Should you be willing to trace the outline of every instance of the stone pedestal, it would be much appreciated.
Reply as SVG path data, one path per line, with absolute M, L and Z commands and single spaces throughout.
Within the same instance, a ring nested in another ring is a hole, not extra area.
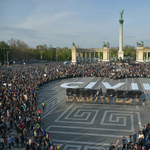
M 109 48 L 107 47 L 103 47 L 103 61 L 108 62 L 109 62 Z
M 72 62 L 75 63 L 76 63 L 76 47 L 74 46 L 71 48 L 72 52 Z
M 142 47 L 137 47 L 136 57 L 136 61 L 141 62 L 143 62 L 143 58 L 144 48 Z
M 124 52 L 122 51 L 120 52 L 118 52 L 118 58 L 119 60 L 121 56 L 121 59 L 124 59 Z

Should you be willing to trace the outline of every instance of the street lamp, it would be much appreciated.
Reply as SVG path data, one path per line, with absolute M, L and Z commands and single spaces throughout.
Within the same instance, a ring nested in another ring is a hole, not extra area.
M 52 61 L 52 52 L 51 54 L 51 63 Z
M 67 61 L 68 59 L 68 46 L 66 49 L 67 54 L 66 52 L 67 56 Z
M 41 63 L 42 61 L 42 52 L 44 51 L 40 51 L 41 53 Z
M 10 51 L 7 51 L 7 66 L 9 66 L 8 54 Z
M 57 61 L 58 63 L 58 58 L 57 49 L 56 47 L 56 53 Z

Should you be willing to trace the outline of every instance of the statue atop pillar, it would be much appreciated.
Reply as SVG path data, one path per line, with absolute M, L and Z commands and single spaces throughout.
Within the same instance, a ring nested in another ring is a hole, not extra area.
M 122 13 L 119 9 L 120 15 L 120 20 L 123 20 L 123 14 L 124 10 L 122 10 Z
M 73 41 L 72 45 L 75 46 L 75 43 Z
M 108 41 L 106 45 L 104 41 L 103 43 L 103 47 L 108 47 L 108 49 L 110 45 Z
M 141 43 L 136 42 L 138 48 L 139 47 L 143 47 L 144 46 L 144 42 L 142 40 Z
M 118 58 L 118 59 L 122 58 L 120 59 L 124 59 L 123 45 L 123 21 L 124 23 L 123 16 L 124 10 L 120 11 L 119 9 L 120 15 L 120 20 L 119 21 L 120 25 L 119 32 L 119 45 Z

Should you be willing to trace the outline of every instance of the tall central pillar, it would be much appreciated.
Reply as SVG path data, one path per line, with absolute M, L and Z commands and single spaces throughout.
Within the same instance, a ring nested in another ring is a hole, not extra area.
M 121 16 L 119 21 L 120 25 L 119 36 L 119 48 L 118 55 L 118 59 L 124 59 L 123 45 L 123 21 L 124 23 L 123 16 L 123 11 L 121 12 L 120 13 Z

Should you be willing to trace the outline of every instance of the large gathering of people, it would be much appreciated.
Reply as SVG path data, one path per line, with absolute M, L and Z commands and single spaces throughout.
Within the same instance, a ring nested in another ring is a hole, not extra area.
M 8 69 L 0 72 L 0 122 L 1 144 L 3 148 L 11 149 L 13 147 L 26 147 L 26 150 L 34 149 L 41 150 L 59 150 L 59 146 L 55 146 L 53 142 L 49 133 L 42 128 L 41 119 L 41 111 L 39 107 L 38 109 L 36 103 L 37 97 L 37 92 L 42 85 L 53 81 L 54 80 L 66 78 L 81 77 L 97 76 L 116 79 L 132 77 L 150 77 L 150 65 L 142 63 L 143 64 L 137 64 L 133 63 L 126 65 L 125 64 L 119 65 L 116 63 L 103 63 L 85 64 L 87 63 L 79 64 L 72 64 L 70 63 L 66 65 L 62 63 L 51 63 L 47 64 L 43 67 L 38 66 L 25 69 L 23 68 L 18 70 Z M 122 139 L 122 143 L 119 143 L 116 148 L 112 143 L 109 149 L 112 150 L 115 148 L 118 150 L 125 149 L 129 149 L 144 150 L 144 149 L 148 150 L 150 147 L 149 135 L 150 131 L 150 122 L 143 127 L 141 125 L 141 129 L 139 132 L 139 139 L 137 143 L 137 139 L 138 135 L 134 131 L 133 137 L 131 136 Z M 15 135 L 9 135 L 15 129 Z M 117 70 L 124 67 L 124 70 Z M 41 105 L 44 109 L 44 104 L 41 103 Z
M 19 69 L 21 70 L 15 70 L 8 69 L 7 72 L 1 72 L 0 82 L 0 127 L 1 139 L 1 145 L 2 149 L 6 148 L 7 149 L 11 149 L 11 147 L 20 148 L 26 147 L 27 150 L 33 149 L 42 150 L 49 150 L 59 149 L 59 146 L 55 146 L 50 138 L 49 133 L 44 130 L 41 126 L 41 110 L 36 108 L 36 103 L 37 91 L 41 85 L 48 81 L 49 77 L 50 76 L 43 76 L 46 72 L 42 69 L 44 68 L 36 67 L 31 70 L 27 69 L 28 70 Z M 11 131 L 12 131 L 15 130 L 16 136 L 12 135 L 10 135 Z M 2 142 L 3 139 L 4 142 Z
M 150 122 L 149 122 L 143 126 L 142 126 L 140 122 L 139 126 L 139 130 L 137 133 L 135 130 L 133 134 L 126 137 L 125 136 L 122 138 L 122 142 L 121 140 L 117 140 L 117 142 L 115 144 L 111 143 L 109 147 L 109 150 L 116 150 L 114 149 L 119 150 L 149 150 L 150 148 Z

